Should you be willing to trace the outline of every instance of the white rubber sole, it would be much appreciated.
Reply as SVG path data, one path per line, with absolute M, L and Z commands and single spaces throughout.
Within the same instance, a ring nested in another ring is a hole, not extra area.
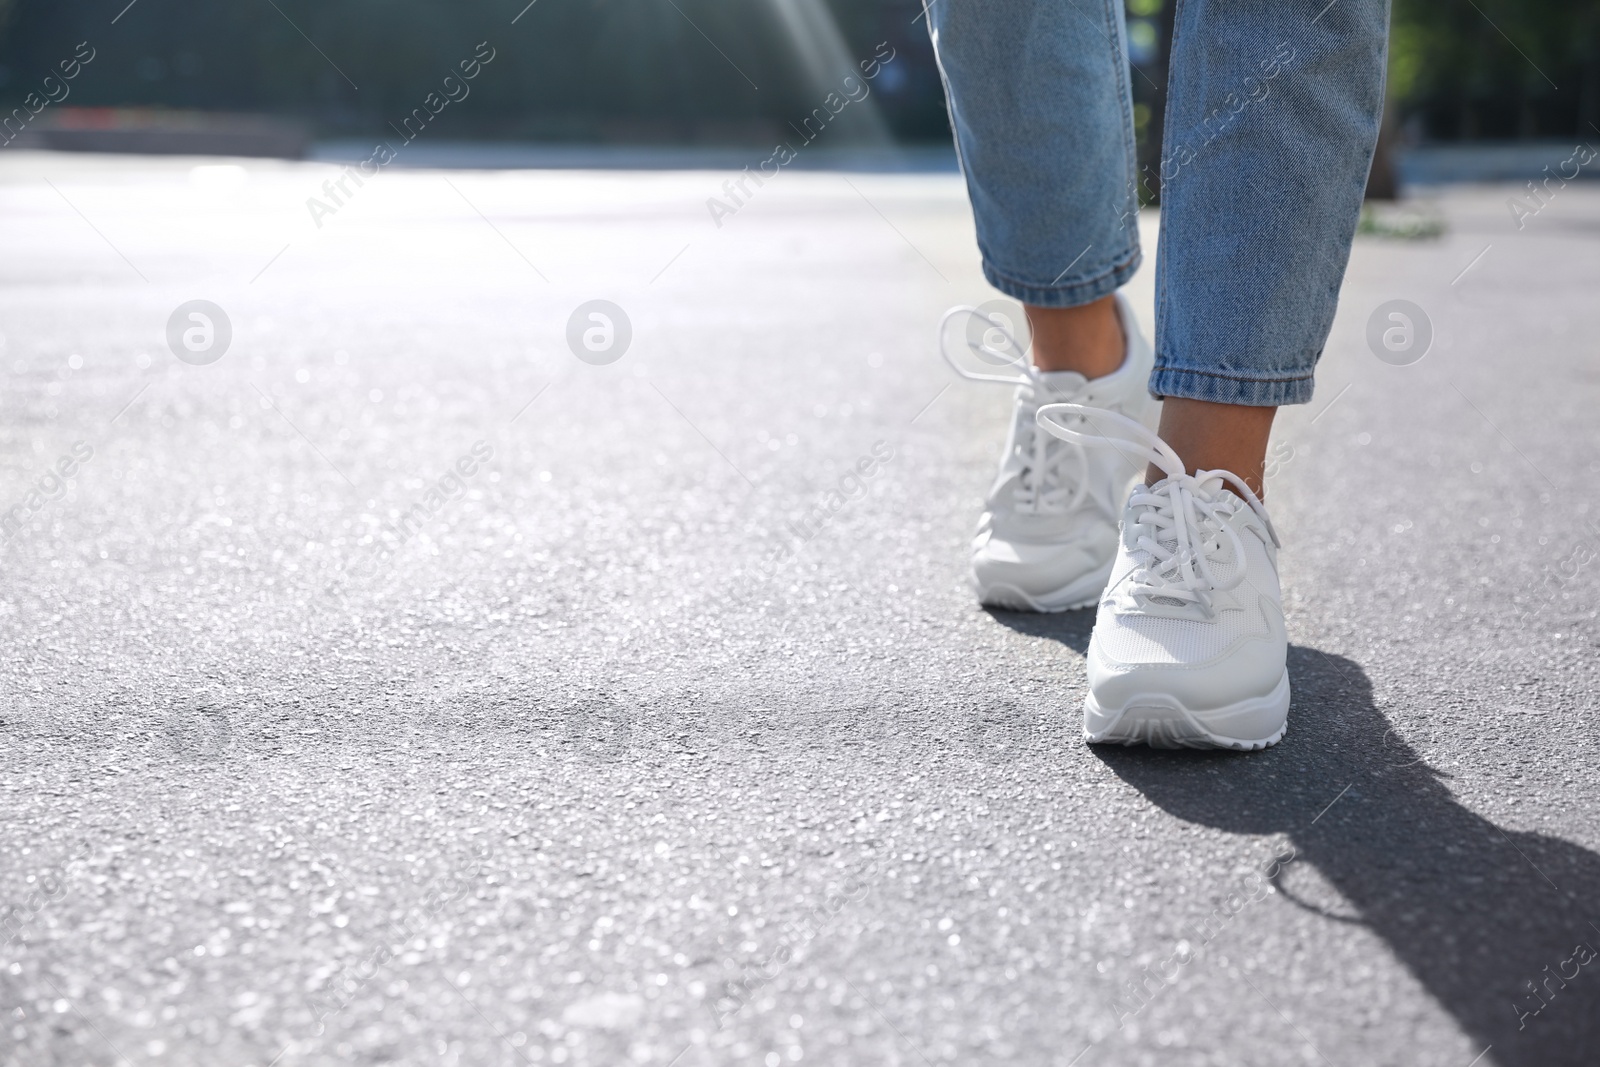
M 1084 575 L 1069 585 L 1045 595 L 1032 596 L 1009 584 L 995 583 L 984 585 L 972 578 L 980 604 L 1005 610 L 1044 613 L 1056 613 L 1092 607 L 1097 604 L 1109 581 L 1114 559 L 1102 568 Z
M 1109 711 L 1100 707 L 1089 693 L 1084 701 L 1085 739 L 1090 743 L 1133 745 L 1142 744 L 1155 748 L 1192 748 L 1255 751 L 1275 745 L 1286 733 L 1290 693 L 1287 670 L 1270 694 L 1201 713 L 1193 713 L 1167 694 L 1140 695 L 1128 701 L 1124 707 Z

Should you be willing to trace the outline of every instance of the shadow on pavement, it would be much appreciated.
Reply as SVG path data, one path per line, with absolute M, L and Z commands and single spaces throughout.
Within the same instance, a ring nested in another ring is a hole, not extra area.
M 1054 640 L 1073 649 L 1081 655 L 1086 654 L 1095 619 L 1095 610 L 1078 610 L 1055 613 L 1016 612 L 985 607 L 984 611 L 998 623 L 1012 630 L 1032 636 Z
M 1384 943 L 1481 1048 L 1493 1047 L 1479 1062 L 1519 1067 L 1600 1064 L 1600 857 L 1564 839 L 1503 829 L 1457 803 L 1441 773 L 1427 766 L 1374 705 L 1370 683 L 1357 663 L 1318 650 L 1294 646 L 1288 656 L 1294 691 L 1289 733 L 1278 747 L 1256 755 L 1099 748 L 1095 751 L 1114 772 L 1166 811 L 1181 819 L 1232 833 L 1287 833 L 1297 855 L 1276 880 L 1289 901 L 1330 921 L 1362 925 Z

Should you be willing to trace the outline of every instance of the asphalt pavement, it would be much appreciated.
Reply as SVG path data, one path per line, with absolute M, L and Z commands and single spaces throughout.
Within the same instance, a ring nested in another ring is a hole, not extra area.
M 655 1065 L 1556 1065 L 1600 1063 L 1600 688 L 1599 367 L 1600 189 L 1572 183 L 1518 217 L 1509 184 L 1419 191 L 1399 236 L 1359 237 L 1313 403 L 1281 414 L 1267 498 L 1282 535 L 1294 702 L 1284 743 L 1257 755 L 1088 749 L 1079 738 L 1087 612 L 1045 617 L 980 610 L 965 585 L 966 546 L 1003 437 L 1008 391 L 956 381 L 932 343 L 945 308 L 989 299 L 957 175 L 788 171 L 730 202 L 728 171 L 390 171 L 341 187 L 333 164 L 0 154 L 0 760 L 0 1063 L 8 1065 Z M 1152 265 L 1131 289 L 1148 316 Z

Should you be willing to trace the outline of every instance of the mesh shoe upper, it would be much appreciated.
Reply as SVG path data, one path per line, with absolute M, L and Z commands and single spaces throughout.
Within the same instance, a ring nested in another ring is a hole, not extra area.
M 1138 704 L 1175 704 L 1193 712 L 1224 709 L 1267 697 L 1283 684 L 1287 646 L 1276 563 L 1277 536 L 1264 507 L 1243 482 L 1225 471 L 1189 473 L 1175 453 L 1149 430 L 1120 416 L 1076 404 L 1041 409 L 1040 424 L 1062 439 L 1107 444 L 1111 452 L 1156 463 L 1169 476 L 1152 486 L 1135 486 L 1123 511 L 1117 556 L 1099 608 L 1087 658 L 1091 701 L 1100 709 L 1111 710 Z

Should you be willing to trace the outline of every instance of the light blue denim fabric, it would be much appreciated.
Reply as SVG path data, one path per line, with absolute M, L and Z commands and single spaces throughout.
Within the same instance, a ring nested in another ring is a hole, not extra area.
M 1156 365 L 1149 385 L 1153 394 L 1248 405 L 1305 403 L 1334 314 L 1382 114 L 1389 0 L 1171 0 L 1178 3 L 1161 165 L 1162 211 L 1158 260 Z M 1078 306 L 1123 286 L 1140 264 L 1135 148 L 1122 0 L 931 0 L 929 21 L 976 222 L 985 276 L 997 289 L 1022 302 L 1045 307 Z

